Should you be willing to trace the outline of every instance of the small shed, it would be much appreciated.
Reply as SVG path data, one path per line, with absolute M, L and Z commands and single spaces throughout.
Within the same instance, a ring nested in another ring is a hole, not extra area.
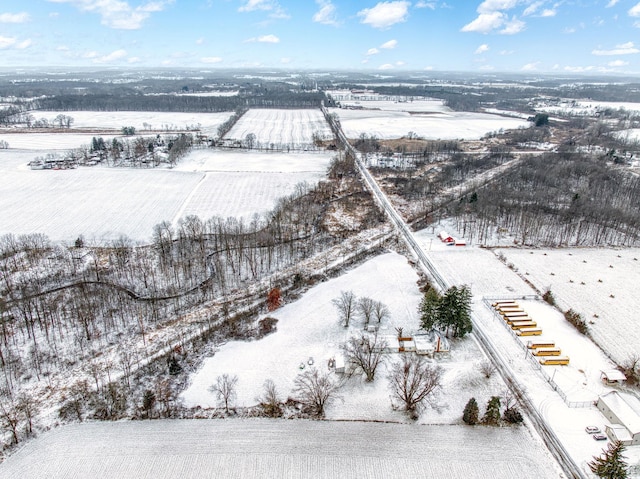
M 422 334 L 418 334 L 414 336 L 415 351 L 419 355 L 424 355 L 432 357 L 437 353 L 446 353 L 450 351 L 450 345 L 445 335 L 439 331 L 435 330 L 430 331 Z
M 620 371 L 616 369 L 605 370 L 601 371 L 601 377 L 602 381 L 608 384 L 620 384 L 626 381 L 626 376 Z
M 455 241 L 455 239 L 450 235 L 444 231 L 441 231 L 438 236 L 442 242 L 447 243 L 454 243 Z
M 457 246 L 466 246 L 466 241 L 463 239 L 456 238 L 454 242 L 454 245 Z
M 616 437 L 625 436 L 625 441 L 620 441 L 627 445 L 635 445 L 640 444 L 640 402 L 636 397 L 614 391 L 610 392 L 599 397 L 596 406 L 602 413 L 613 425 L 622 426 L 627 430 L 628 438 L 619 431 L 612 430 L 611 434 L 616 434 Z
M 345 373 L 345 363 L 344 358 L 342 355 L 338 355 L 335 359 L 335 372 L 341 374 Z

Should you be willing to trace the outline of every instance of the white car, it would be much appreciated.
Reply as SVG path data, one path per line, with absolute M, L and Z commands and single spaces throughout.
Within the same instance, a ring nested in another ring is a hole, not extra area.
M 585 431 L 589 434 L 596 434 L 601 432 L 601 430 L 596 426 L 587 426 L 585 429 Z

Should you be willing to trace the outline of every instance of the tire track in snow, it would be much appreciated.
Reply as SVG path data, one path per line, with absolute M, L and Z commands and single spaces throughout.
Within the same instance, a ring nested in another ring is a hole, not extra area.
M 209 173 L 210 172 L 205 172 L 201 177 L 198 182 L 183 201 L 182 204 L 174 216 L 171 222 L 172 226 L 175 227 L 177 226 L 178 222 L 183 216 L 184 212 L 199 189 L 205 181 Z

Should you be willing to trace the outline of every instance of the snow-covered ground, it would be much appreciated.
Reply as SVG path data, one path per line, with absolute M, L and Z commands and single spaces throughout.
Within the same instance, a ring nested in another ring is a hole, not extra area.
M 298 149 L 312 146 L 314 141 L 313 135 L 315 134 L 322 139 L 332 138 L 332 133 L 320 109 L 299 109 L 295 110 L 279 109 L 252 109 L 245 113 L 225 136 L 226 139 L 244 140 L 248 134 L 254 134 L 256 144 L 263 148 L 273 145 L 278 148 L 287 147 Z
M 6 479 L 106 479 L 164 479 L 222 477 L 233 479 L 255 478 L 272 479 L 341 479 L 347 476 L 381 479 L 392 477 L 494 479 L 531 478 L 550 479 L 560 477 L 557 468 L 540 443 L 533 440 L 526 428 L 494 428 L 459 426 L 432 426 L 354 422 L 265 420 L 226 420 L 176 420 L 90 423 L 70 425 L 46 433 L 0 464 L 0 475 Z
M 435 236 L 441 229 L 429 228 L 416 233 L 416 239 L 436 265 L 440 273 L 452 284 L 469 285 L 472 291 L 474 312 L 483 329 L 526 390 L 533 402 L 578 464 L 586 469 L 586 463 L 601 452 L 603 444 L 593 440 L 583 429 L 589 424 L 603 428 L 609 421 L 591 404 L 599 395 L 612 390 L 601 382 L 600 375 L 602 370 L 614 368 L 614 364 L 599 347 L 582 335 L 565 320 L 561 312 L 540 300 L 518 300 L 522 306 L 543 331 L 542 338 L 554 341 L 571 360 L 568 366 L 539 366 L 526 349 L 526 341 L 533 338 L 518 338 L 499 316 L 482 301 L 483 297 L 517 298 L 536 293 L 522 277 L 542 288 L 550 285 L 563 310 L 571 307 L 579 311 L 587 305 L 603 313 L 591 327 L 598 342 L 601 335 L 611 341 L 605 345 L 608 352 L 615 356 L 625 351 L 638 350 L 629 312 L 633 310 L 634 279 L 638 273 L 633 271 L 634 255 L 640 251 L 628 250 L 584 250 L 584 257 L 578 255 L 581 250 L 533 250 L 506 249 L 500 250 L 515 267 L 511 268 L 499 260 L 497 252 L 473 246 L 459 247 L 446 246 Z M 598 291 L 598 285 L 613 287 L 616 273 L 618 278 L 616 297 L 623 306 L 619 311 L 606 312 L 609 292 Z M 628 448 L 629 464 L 640 464 L 640 447 Z M 451 224 L 447 224 L 447 233 L 460 237 Z M 587 292 L 587 286 L 579 283 L 588 280 L 593 290 Z M 569 276 L 575 276 L 574 283 L 569 283 Z M 623 324 L 611 327 L 615 321 Z M 554 382 L 559 392 L 551 388 Z
M 37 119 L 46 118 L 50 124 L 55 124 L 54 119 L 61 114 L 73 118 L 71 129 L 80 128 L 113 129 L 119 130 L 125 126 L 133 126 L 139 134 L 144 134 L 144 130 L 183 130 L 197 128 L 207 134 L 215 134 L 218 127 L 234 113 L 232 112 L 192 113 L 168 112 L 122 111 L 109 112 L 95 111 L 32 111 L 31 114 Z
M 518 270 L 541 291 L 550 289 L 562 310 L 573 309 L 583 315 L 595 340 L 616 362 L 621 363 L 640 351 L 640 331 L 637 326 L 637 313 L 640 309 L 640 298 L 636 292 L 636 286 L 640 281 L 640 249 L 613 249 L 574 248 L 570 249 L 545 250 L 509 249 L 501 250 L 508 262 L 513 263 Z
M 406 136 L 408 132 L 413 132 L 424 139 L 461 139 L 470 140 L 479 139 L 488 133 L 509 129 L 526 128 L 532 124 L 522 119 L 482 113 L 445 111 L 440 110 L 430 111 L 415 111 L 410 113 L 404 109 L 405 103 L 397 103 L 397 110 L 387 109 L 376 110 L 372 109 L 348 109 L 332 108 L 328 110 L 338 115 L 345 135 L 349 138 L 357 138 L 364 134 L 381 139 L 392 139 Z M 364 108 L 370 108 L 369 102 L 363 103 Z
M 326 372 L 328 360 L 341 355 L 340 347 L 352 336 L 362 335 L 362 323 L 355 319 L 347 330 L 338 324 L 338 313 L 331 301 L 340 295 L 340 291 L 352 291 L 359 297 L 369 297 L 383 302 L 389 307 L 392 317 L 381 325 L 380 336 L 396 337 L 396 327 L 403 327 L 404 334 L 413 334 L 419 329 L 418 306 L 422 297 L 417 285 L 418 276 L 404 257 L 396 253 L 388 253 L 375 258 L 339 277 L 317 285 L 295 302 L 285 306 L 269 315 L 278 319 L 277 332 L 259 341 L 245 342 L 231 342 L 221 346 L 214 356 L 208 359 L 193 377 L 190 386 L 181 396 L 187 406 L 217 407 L 216 397 L 208 389 L 218 376 L 225 374 L 238 375 L 237 406 L 254 406 L 262 393 L 265 380 L 272 379 L 284 399 L 291 394 L 295 377 L 301 372 L 300 365 L 309 368 L 308 359 L 313 358 L 314 366 Z M 496 375 L 487 380 L 481 373 L 478 366 L 483 358 L 474 340 L 454 341 L 455 347 L 449 356 L 436 360 L 444 368 L 443 388 L 433 397 L 428 408 L 422 414 L 418 422 L 432 424 L 461 424 L 461 415 L 467 401 L 474 396 L 483 408 L 491 395 L 500 395 L 506 387 Z M 327 409 L 327 418 L 350 420 L 354 419 L 394 421 L 407 421 L 407 416 L 391 408 L 387 377 L 387 365 L 401 358 L 399 354 L 391 354 L 390 363 L 380 367 L 373 384 L 354 377 L 344 383 L 340 390 L 340 398 Z M 336 381 L 342 378 L 338 375 L 334 375 Z
M 9 148 L 13 150 L 68 150 L 90 145 L 95 134 L 75 133 L 71 132 L 57 133 L 22 133 L 0 132 L 0 140 L 4 140 L 9 144 Z M 116 136 L 102 136 L 105 142 L 109 142 Z M 120 135 L 116 137 L 122 138 Z
M 43 156 L 48 151 L 28 151 L 0 150 L 0 208 L 4 213 L 0 217 L 0 234 L 44 233 L 54 240 L 73 241 L 81 234 L 89 241 L 106 242 L 125 235 L 135 240 L 145 241 L 151 237 L 153 226 L 163 221 L 177 222 L 182 217 L 193 214 L 201 218 L 238 216 L 249 220 L 255 213 L 264 213 L 273 207 L 280 197 L 293 193 L 297 184 L 301 182 L 315 183 L 324 177 L 332 155 L 328 153 L 257 154 L 208 150 L 194 150 L 174 169 L 138 169 L 87 167 L 70 170 L 30 170 L 27 163 L 38 156 Z

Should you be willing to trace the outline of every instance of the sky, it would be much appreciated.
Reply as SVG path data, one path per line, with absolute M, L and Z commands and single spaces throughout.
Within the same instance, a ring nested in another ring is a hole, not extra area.
M 140 68 L 153 67 L 192 68 L 206 71 L 233 68 L 253 68 L 320 70 L 436 71 L 640 74 L 640 0 L 401 0 L 395 1 L 331 0 L 1 0 L 0 5 L 0 67 L 117 67 Z

